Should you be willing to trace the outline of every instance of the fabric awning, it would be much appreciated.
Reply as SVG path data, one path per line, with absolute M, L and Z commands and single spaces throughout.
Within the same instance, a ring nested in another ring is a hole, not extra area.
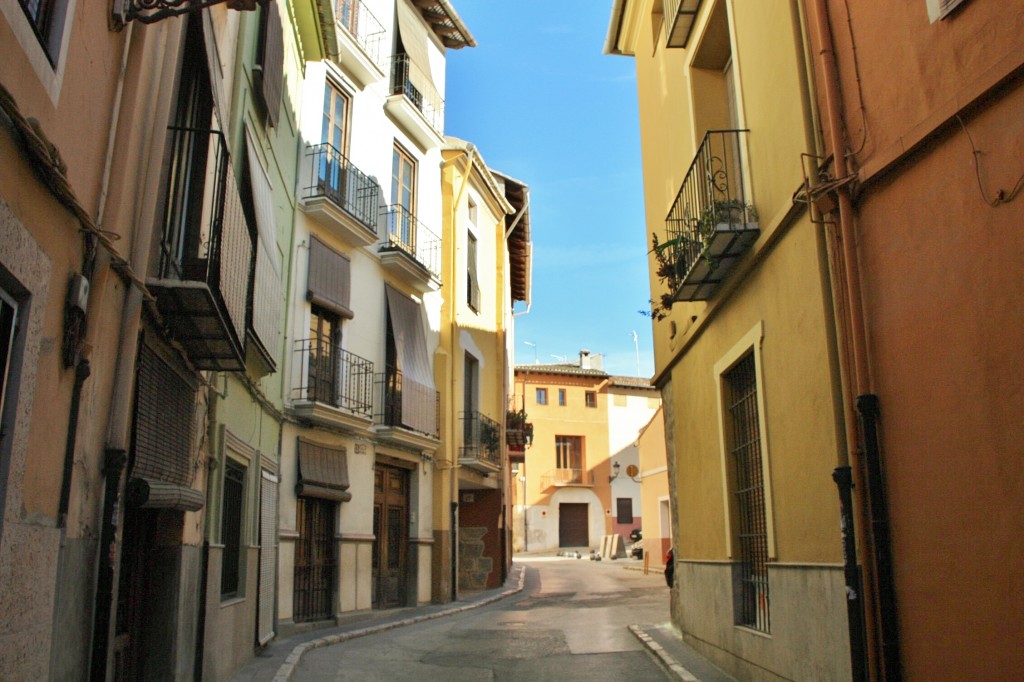
M 388 307 L 397 354 L 398 369 L 402 374 L 401 393 L 403 423 L 410 428 L 429 434 L 437 434 L 437 419 L 436 410 L 422 407 L 436 404 L 437 395 L 425 339 L 420 306 L 410 298 L 385 284 Z
M 246 135 L 250 182 L 257 225 L 258 241 L 255 269 L 254 298 L 252 325 L 262 343 L 271 354 L 276 353 L 280 343 L 280 323 L 282 302 L 281 261 L 276 239 L 276 225 L 272 187 L 256 151 L 255 142 L 247 128 Z
M 405 51 L 415 68 L 409 70 L 408 79 L 420 90 L 435 90 L 432 79 L 427 41 L 430 40 L 427 34 L 427 29 L 420 15 L 406 0 L 396 0 L 396 13 L 399 34 Z
M 302 497 L 310 497 L 342 502 L 350 501 L 352 496 L 348 489 L 350 487 L 347 469 L 346 449 L 327 446 L 298 438 L 298 481 L 296 485 L 296 495 Z
M 349 258 L 331 248 L 315 237 L 311 235 L 309 253 L 309 267 L 307 279 L 307 300 L 337 313 L 344 318 L 350 319 L 354 316 L 350 308 L 351 292 L 351 267 Z
M 129 481 L 126 491 L 128 505 L 137 508 L 154 508 L 173 509 L 181 511 L 197 511 L 204 506 L 205 495 L 200 491 L 187 487 L 152 479 L 134 477 Z

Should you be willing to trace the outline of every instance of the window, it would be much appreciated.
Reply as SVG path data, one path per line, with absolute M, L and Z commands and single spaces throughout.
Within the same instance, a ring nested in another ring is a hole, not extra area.
M 19 0 L 21 6 L 44 50 L 51 65 L 55 66 L 58 60 L 68 6 L 67 0 Z
M 226 599 L 238 596 L 240 580 L 240 568 L 244 498 L 245 467 L 231 459 L 226 459 L 223 486 L 223 502 L 221 524 L 221 542 L 224 546 L 222 558 L 221 583 L 221 598 Z
M 570 469 L 580 471 L 583 469 L 582 437 L 578 436 L 556 436 L 556 454 L 557 468 L 562 469 Z
M 586 407 L 591 408 L 597 408 L 597 393 L 593 391 L 585 391 L 585 403 Z
M 632 498 L 617 498 L 616 501 L 617 513 L 616 522 L 620 524 L 633 524 L 633 502 Z
M 733 533 L 737 543 L 737 550 L 734 554 L 739 565 L 740 579 L 734 595 L 736 624 L 765 632 L 770 632 L 769 603 L 767 565 L 769 552 L 766 516 L 764 469 L 762 461 L 756 368 L 754 352 L 749 352 L 722 376 L 725 396 L 727 437 L 730 465 L 730 491 L 735 499 L 736 516 L 733 520 Z
M 348 126 L 350 106 L 348 96 L 328 80 L 325 87 L 322 121 L 322 130 L 321 141 L 332 146 L 337 153 L 347 154 Z
M 478 206 L 472 197 L 467 197 L 467 209 L 469 222 L 475 227 L 478 223 Z
M 548 405 L 548 396 L 546 388 L 536 388 L 536 404 L 541 405 Z
M 475 311 L 479 312 L 481 294 L 479 284 L 477 266 L 477 255 L 478 251 L 477 238 L 471 233 L 467 233 L 467 305 Z
M 398 238 L 401 245 L 410 253 L 414 253 L 415 237 L 414 216 L 415 212 L 416 170 L 416 165 L 412 157 L 400 147 L 396 145 L 393 151 L 392 186 L 391 191 L 391 203 L 398 214 L 396 230 L 391 230 L 393 238 Z
M 567 402 L 566 393 L 566 389 L 558 389 L 558 406 L 566 406 Z
M 270 0 L 261 8 L 260 27 L 260 34 L 255 62 L 256 66 L 253 70 L 254 89 L 260 96 L 264 104 L 268 127 L 275 127 L 278 121 L 281 103 L 284 52 L 283 33 L 276 0 Z
M 4 444 L 4 439 L 8 433 L 9 427 L 4 420 L 8 381 L 9 377 L 14 334 L 17 320 L 17 305 L 13 298 L 9 297 L 4 290 L 0 288 L 0 449 Z M 0 473 L 5 470 L 0 466 Z M 0 501 L 4 497 L 0 495 Z

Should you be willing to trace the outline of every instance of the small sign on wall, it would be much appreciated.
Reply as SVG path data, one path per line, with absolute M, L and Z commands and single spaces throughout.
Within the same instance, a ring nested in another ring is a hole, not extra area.
M 463 503 L 471 503 L 475 502 L 475 494 L 471 493 L 463 493 L 462 498 Z

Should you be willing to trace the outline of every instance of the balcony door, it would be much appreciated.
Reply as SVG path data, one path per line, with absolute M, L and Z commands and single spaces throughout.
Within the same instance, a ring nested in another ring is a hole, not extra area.
M 345 197 L 348 196 L 346 171 L 347 165 L 344 160 L 348 152 L 347 148 L 349 133 L 350 101 L 346 94 L 328 80 L 325 84 L 321 132 L 322 152 L 318 166 L 318 178 L 321 191 L 336 197 L 341 205 L 346 205 Z
M 413 219 L 415 213 L 416 165 L 412 157 L 400 147 L 396 145 L 393 152 L 393 161 L 391 197 L 391 203 L 398 211 L 396 232 L 393 236 L 399 239 L 402 247 L 414 256 L 415 240 L 415 234 Z
M 340 399 L 338 394 L 341 333 L 341 320 L 337 314 L 315 305 L 311 307 L 310 326 L 310 350 L 308 383 L 313 401 L 337 405 Z
M 479 361 L 467 352 L 464 358 L 464 403 L 463 408 L 465 416 L 464 421 L 464 447 L 479 445 L 479 428 L 478 424 L 479 394 L 478 384 L 479 378 Z
M 571 483 L 581 483 L 583 479 L 583 464 L 582 437 L 576 436 L 556 436 L 556 467 L 566 472 L 560 476 L 561 480 Z

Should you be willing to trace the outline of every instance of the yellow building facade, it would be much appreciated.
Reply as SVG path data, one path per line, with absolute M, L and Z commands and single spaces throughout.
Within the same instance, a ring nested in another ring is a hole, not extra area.
M 663 394 L 676 568 L 672 615 L 686 640 L 728 672 L 746 679 L 846 679 L 851 673 L 838 499 L 830 474 L 846 460 L 841 424 L 840 384 L 831 329 L 831 300 L 823 232 L 793 195 L 804 185 L 803 154 L 817 152 L 802 16 L 798 3 L 756 3 L 727 0 L 686 2 L 615 1 L 605 51 L 635 57 L 641 133 L 656 366 L 654 381 Z

